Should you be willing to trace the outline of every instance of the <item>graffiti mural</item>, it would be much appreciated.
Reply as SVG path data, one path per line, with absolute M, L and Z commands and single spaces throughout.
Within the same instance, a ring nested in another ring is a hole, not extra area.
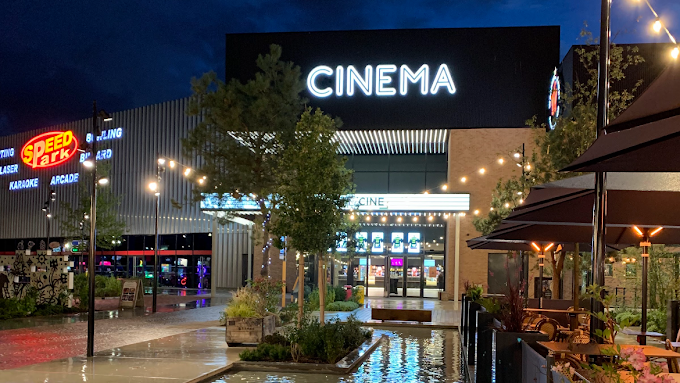
M 38 294 L 38 304 L 60 304 L 60 297 L 63 292 L 67 292 L 68 284 L 68 273 L 64 272 L 69 265 L 69 261 L 64 261 L 63 256 L 47 255 L 47 250 L 38 250 L 31 253 L 31 249 L 34 245 L 33 241 L 28 243 L 27 250 L 21 241 L 14 256 L 0 256 L 0 298 L 23 298 L 30 288 L 35 288 Z

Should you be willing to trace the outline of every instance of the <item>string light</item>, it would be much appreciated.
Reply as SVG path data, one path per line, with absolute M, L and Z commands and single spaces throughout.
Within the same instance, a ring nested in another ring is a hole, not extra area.
M 658 18 L 654 21 L 653 26 L 653 30 L 657 33 L 659 33 L 662 27 L 662 26 L 661 22 L 659 18 Z
M 479 210 L 475 210 L 474 213 L 474 215 L 479 215 L 480 211 Z
M 448 185 L 446 184 L 445 184 L 441 186 L 441 189 L 445 191 L 448 189 Z
M 467 178 L 465 177 L 461 177 L 460 181 L 463 183 L 465 183 L 467 180 Z
M 484 175 L 486 171 L 485 168 L 480 168 L 479 171 L 479 173 L 483 175 L 483 173 Z
M 499 158 L 498 161 L 498 163 L 502 165 L 504 163 L 504 159 L 503 158 Z

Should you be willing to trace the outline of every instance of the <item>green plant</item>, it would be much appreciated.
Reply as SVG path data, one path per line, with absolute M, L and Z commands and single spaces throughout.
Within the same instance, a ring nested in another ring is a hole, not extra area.
M 610 308 L 615 299 L 615 295 L 611 294 L 604 295 L 605 289 L 603 286 L 593 285 L 586 286 L 586 292 L 582 295 L 582 299 L 593 299 L 598 302 L 600 302 L 605 312 L 590 313 L 590 315 L 598 319 L 604 323 L 606 329 L 595 329 L 595 335 L 601 338 L 608 343 L 614 343 L 617 333 L 623 328 L 631 325 L 631 321 L 636 318 L 632 316 L 622 316 L 619 322 L 614 316 L 614 311 Z
M 489 297 L 491 298 L 479 298 L 478 303 L 483 307 L 484 307 L 487 312 L 491 314 L 496 314 L 500 313 L 502 308 L 501 303 L 501 301 L 494 297 Z
M 483 293 L 483 289 L 481 285 L 477 285 L 473 284 L 468 281 L 465 281 L 465 285 L 464 283 L 466 297 L 468 297 L 471 301 L 476 302 L 481 298 Z
M 345 323 L 341 322 L 337 319 L 332 320 L 321 326 L 317 318 L 309 320 L 305 320 L 301 327 L 289 329 L 288 338 L 291 343 L 292 347 L 299 351 L 300 357 L 310 361 L 320 361 L 326 363 L 334 363 L 349 352 L 357 348 L 364 342 L 372 337 L 372 332 L 361 327 L 362 324 L 352 314 Z
M 319 291 L 318 289 L 313 289 L 309 295 L 308 300 L 307 302 L 311 310 L 315 311 L 319 309 L 320 304 Z
M 263 343 L 274 344 L 276 344 L 284 346 L 290 346 L 290 342 L 288 340 L 285 335 L 282 334 L 277 332 L 273 334 L 265 336 L 263 340 Z
M 259 294 L 263 302 L 264 308 L 267 312 L 276 314 L 279 310 L 278 306 L 281 301 L 281 295 L 283 287 L 283 283 L 281 281 L 259 277 L 254 280 L 248 281 L 248 284 L 255 293 Z
M 329 290 L 332 289 L 334 290 L 334 302 L 342 302 L 346 301 L 347 291 L 343 286 L 332 286 L 332 288 L 329 284 Z M 328 303 L 326 304 L 330 303 L 332 302 L 326 302 Z
M 227 306 L 224 312 L 227 318 L 241 318 L 264 317 L 267 313 L 265 299 L 260 291 L 256 291 L 251 287 L 245 287 L 237 290 L 232 299 Z
M 239 356 L 242 361 L 274 361 L 274 362 L 290 360 L 291 356 L 290 347 L 279 344 L 263 343 L 258 344 L 257 348 L 252 350 L 245 350 L 240 353 Z
M 665 310 L 661 309 L 655 310 L 648 310 L 648 322 L 647 331 L 653 332 L 657 332 L 665 334 L 666 333 L 667 315 Z
M 359 308 L 359 304 L 355 302 L 349 301 L 337 301 L 326 305 L 326 310 L 329 311 L 352 311 L 358 308 Z
M 627 322 L 631 326 L 636 326 L 640 325 L 641 321 L 641 311 L 635 311 L 628 309 L 630 310 L 622 310 L 614 312 L 613 316 L 616 322 L 619 323 Z

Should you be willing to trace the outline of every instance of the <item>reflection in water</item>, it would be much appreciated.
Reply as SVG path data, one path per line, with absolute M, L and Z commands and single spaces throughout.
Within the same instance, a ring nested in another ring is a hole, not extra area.
M 461 382 L 459 366 L 460 362 L 459 335 L 456 330 L 406 329 L 375 330 L 375 336 L 385 334 L 389 335 L 389 340 L 382 343 L 358 369 L 354 374 L 343 376 L 316 374 L 297 374 L 285 373 L 277 374 L 261 372 L 240 372 L 222 377 L 214 383 L 249 382 L 316 382 L 339 383 L 400 382 L 406 383 L 425 382 Z

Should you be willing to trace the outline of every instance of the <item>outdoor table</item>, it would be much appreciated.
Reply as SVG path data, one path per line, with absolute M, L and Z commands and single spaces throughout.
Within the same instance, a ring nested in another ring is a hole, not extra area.
M 666 375 L 672 378 L 676 382 L 680 382 L 680 373 L 668 373 Z
M 666 335 L 656 332 L 643 332 L 638 330 L 627 328 L 625 328 L 622 332 L 623 334 L 630 335 L 635 335 L 636 337 L 637 342 L 641 345 L 646 345 L 646 337 L 651 337 L 664 338 L 665 336 Z
M 671 346 L 674 348 L 676 348 L 680 347 L 680 342 L 676 342 L 678 341 L 675 342 L 671 342 Z
M 585 310 L 577 310 L 555 309 L 531 308 L 525 308 L 524 310 L 528 312 L 535 313 L 558 313 L 556 314 L 562 313 L 567 315 L 573 318 L 581 314 L 589 314 L 589 311 Z M 570 321 L 570 330 L 575 330 L 574 321 Z
M 548 350 L 548 355 L 546 358 L 546 371 L 550 371 L 555 359 L 555 354 L 574 354 L 590 356 L 599 356 L 606 355 L 601 351 L 609 349 L 616 350 L 617 345 L 605 344 L 574 345 L 570 350 L 568 342 L 552 342 L 538 341 L 538 345 Z M 680 358 L 680 353 L 662 348 L 652 346 L 620 345 L 621 349 L 628 348 L 642 348 L 644 355 L 648 358 L 662 358 L 667 359 L 676 358 Z M 548 374 L 548 383 L 552 382 L 551 374 Z

